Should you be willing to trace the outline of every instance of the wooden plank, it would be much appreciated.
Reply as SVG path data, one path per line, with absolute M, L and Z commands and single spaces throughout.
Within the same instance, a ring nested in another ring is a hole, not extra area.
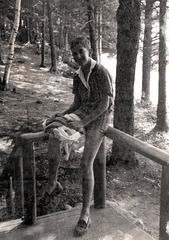
M 22 150 L 19 150 L 19 154 L 20 156 L 13 158 L 14 164 L 14 181 L 15 199 L 15 214 L 18 218 L 23 216 L 23 208 L 24 210 L 23 201 L 23 171 L 22 162 L 21 164 L 22 159 L 21 154 Z
M 7 240 L 42 240 L 77 240 L 104 240 L 108 239 L 115 240 L 155 240 L 140 228 L 136 226 L 130 221 L 114 209 L 111 205 L 107 204 L 107 207 L 104 209 L 96 209 L 91 206 L 91 218 L 92 220 L 91 225 L 86 234 L 80 237 L 74 237 L 73 232 L 75 226 L 78 220 L 81 209 L 81 205 L 78 206 L 68 211 L 59 212 L 45 216 L 39 217 L 36 225 L 32 226 L 22 227 L 14 227 L 10 229 L 7 225 L 4 230 L 8 229 L 8 231 L 0 233 L 0 239 Z M 1 227 L 3 223 L 0 223 L 0 229 Z
M 35 158 L 34 154 L 33 143 L 28 143 L 26 140 L 25 143 L 23 145 L 23 172 L 24 192 L 24 220 L 25 224 L 30 225 L 36 222 L 36 195 L 35 176 Z
M 10 195 L 11 209 L 12 217 L 14 217 L 14 200 L 13 187 L 13 179 L 10 175 Z
M 120 143 L 123 142 L 125 142 L 130 148 L 144 156 L 152 160 L 161 165 L 169 165 L 169 153 L 166 152 L 158 148 L 144 142 L 119 130 L 112 127 L 109 127 L 106 133 L 106 135 L 107 137 Z
M 48 139 L 48 135 L 43 131 L 35 133 L 29 133 L 21 134 L 19 137 L 21 141 L 23 140 L 27 140 L 27 142 L 37 142 L 41 140 L 46 140 Z
M 10 158 L 17 157 L 21 155 L 22 153 L 22 147 L 20 145 L 16 144 L 15 144 L 10 155 Z
M 94 207 L 97 208 L 105 208 L 106 204 L 106 146 L 105 139 L 104 139 L 101 145 L 98 153 L 94 162 L 94 177 L 95 181 L 94 188 Z
M 161 191 L 160 208 L 160 234 L 159 240 L 169 240 L 169 166 L 163 166 L 162 172 L 161 185 Z
M 23 156 L 20 156 L 19 159 L 20 168 L 20 172 L 21 186 L 21 199 L 22 213 L 22 219 L 24 215 L 24 189 L 23 174 Z

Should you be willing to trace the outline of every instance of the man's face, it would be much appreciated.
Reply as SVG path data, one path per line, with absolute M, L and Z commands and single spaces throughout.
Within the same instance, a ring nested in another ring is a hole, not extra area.
M 86 65 L 88 62 L 90 58 L 89 54 L 89 50 L 80 44 L 77 44 L 72 50 L 72 54 L 74 59 L 78 65 L 82 67 Z

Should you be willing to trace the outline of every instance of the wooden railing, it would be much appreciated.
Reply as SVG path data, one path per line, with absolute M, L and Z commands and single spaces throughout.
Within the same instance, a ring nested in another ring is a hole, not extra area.
M 35 163 L 34 142 L 40 141 L 48 139 L 48 137 L 43 131 L 38 133 L 32 133 L 22 134 L 20 137 L 18 146 L 14 153 L 16 160 L 19 156 L 20 161 L 16 161 L 16 172 L 18 173 L 19 168 L 19 173 L 21 174 L 16 174 L 16 182 L 21 182 L 21 187 L 16 188 L 18 192 L 16 194 L 22 196 L 22 208 L 24 216 L 24 220 L 26 224 L 32 224 L 36 222 L 36 182 Z M 169 240 L 169 235 L 166 228 L 168 224 L 169 229 L 169 153 L 168 153 L 157 148 L 116 129 L 109 126 L 106 136 L 120 144 L 123 142 L 127 144 L 129 148 L 150 159 L 162 166 L 161 188 L 160 209 L 160 221 L 159 236 L 159 240 Z M 104 151 L 104 155 L 100 156 L 102 159 L 102 164 L 94 164 L 95 181 L 94 196 L 94 204 L 96 208 L 104 208 L 106 201 L 106 179 L 105 175 L 106 167 L 106 155 Z
M 151 145 L 146 143 L 116 129 L 111 127 L 109 127 L 109 128 L 106 135 L 107 137 L 120 143 L 121 142 L 125 142 L 131 149 L 161 165 L 162 165 L 161 189 L 160 206 L 160 225 L 159 236 L 159 240 L 169 240 L 169 235 L 166 228 L 168 223 L 168 228 L 169 226 L 169 153 L 168 153 L 157 148 Z

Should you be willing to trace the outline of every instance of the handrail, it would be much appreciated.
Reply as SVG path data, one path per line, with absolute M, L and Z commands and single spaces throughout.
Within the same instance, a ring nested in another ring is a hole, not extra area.
M 169 227 L 169 153 L 166 152 L 158 148 L 146 143 L 127 134 L 119 130 L 112 127 L 109 127 L 106 133 L 107 137 L 120 143 L 125 142 L 130 148 L 144 156 L 152 160 L 161 165 L 162 165 L 161 188 L 160 201 L 160 225 L 159 236 L 159 240 L 169 240 L 169 236 L 167 228 Z
M 48 139 L 48 135 L 43 131 L 39 132 L 33 133 L 25 133 L 20 135 L 19 138 L 21 141 L 24 140 L 26 140 L 28 142 L 37 142 L 41 140 L 46 140 Z
M 162 165 L 161 189 L 160 208 L 160 221 L 159 240 L 169 240 L 169 235 L 166 229 L 167 225 L 169 228 L 169 153 L 166 152 L 160 149 L 142 141 L 138 139 L 110 126 L 109 127 L 105 135 L 109 138 L 115 141 L 120 144 L 123 142 L 128 145 L 128 147 L 159 164 Z M 25 171 L 29 171 L 30 175 L 35 181 L 35 160 L 33 152 L 33 143 L 42 140 L 47 140 L 48 136 L 44 131 L 36 133 L 30 133 L 22 134 L 19 138 L 22 145 L 23 143 L 22 149 L 23 155 L 22 153 L 23 161 L 23 168 Z M 105 198 L 105 193 L 104 188 L 106 179 L 104 174 L 104 182 L 102 176 L 104 172 L 105 166 L 102 166 L 102 170 L 97 168 L 97 170 L 100 175 L 97 180 L 100 181 L 97 186 L 102 186 L 99 188 L 100 193 L 98 193 L 98 188 L 95 194 L 101 198 L 104 204 Z M 36 213 L 35 211 L 36 207 L 34 203 L 36 201 L 36 193 L 35 184 L 32 179 L 32 183 L 34 183 L 34 189 L 30 189 L 34 191 L 33 197 L 32 195 L 31 199 L 28 195 L 29 209 L 31 204 L 34 204 L 33 211 L 27 215 L 28 223 L 32 221 L 32 219 L 29 219 L 29 214 L 32 214 L 34 220 L 36 217 Z M 22 181 L 30 181 L 28 172 L 27 175 L 27 178 Z M 31 203 L 33 200 L 34 199 L 33 203 Z M 101 181 L 98 179 L 102 179 Z M 104 156 L 101 157 L 104 158 Z
M 120 141 L 127 143 L 128 146 L 136 152 L 137 152 L 146 157 L 150 159 L 163 166 L 164 165 L 169 165 L 169 153 L 166 152 L 160 149 L 142 141 L 136 138 L 121 131 L 112 127 L 109 127 L 106 133 L 106 136 L 109 138 L 118 142 L 122 142 Z
M 168 153 L 165 151 L 153 146 L 138 139 L 134 137 L 119 130 L 112 127 L 109 127 L 106 133 L 106 137 L 107 137 L 118 142 L 122 142 L 120 141 L 127 143 L 128 146 L 135 151 L 148 158 L 163 166 L 164 165 L 169 165 L 169 153 Z M 27 133 L 20 135 L 20 139 L 21 139 L 28 142 L 37 142 L 41 140 L 46 140 L 48 139 L 48 135 L 43 131 L 36 133 Z

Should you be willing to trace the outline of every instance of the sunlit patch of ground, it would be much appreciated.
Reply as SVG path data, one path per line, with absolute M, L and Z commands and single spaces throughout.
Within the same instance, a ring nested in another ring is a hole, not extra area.
M 12 140 L 6 137 L 2 137 L 4 138 L 0 138 L 0 152 L 7 152 L 5 153 L 9 152 L 10 147 L 11 149 Z

